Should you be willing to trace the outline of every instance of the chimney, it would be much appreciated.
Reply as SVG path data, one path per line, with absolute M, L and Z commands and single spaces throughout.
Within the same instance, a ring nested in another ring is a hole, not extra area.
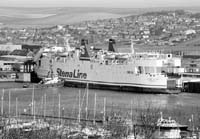
M 109 39 L 109 44 L 108 51 L 110 51 L 115 52 L 113 44 L 115 44 L 115 40 L 113 39 Z

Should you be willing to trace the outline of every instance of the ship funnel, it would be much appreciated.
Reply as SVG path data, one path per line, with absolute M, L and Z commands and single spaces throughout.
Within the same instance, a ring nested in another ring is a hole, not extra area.
M 86 44 L 88 44 L 88 40 L 83 39 L 81 40 L 80 53 L 80 59 L 86 58 L 87 57 L 88 59 L 89 55 L 86 47 Z
M 109 44 L 108 51 L 110 51 L 115 52 L 113 44 L 115 44 L 115 40 L 113 39 L 109 39 Z
M 81 46 L 86 46 L 87 43 L 88 45 L 88 40 L 82 39 L 81 42 Z
M 68 52 L 73 50 L 72 49 L 69 44 L 69 38 L 65 37 L 64 38 L 64 44 L 66 48 L 67 53 Z

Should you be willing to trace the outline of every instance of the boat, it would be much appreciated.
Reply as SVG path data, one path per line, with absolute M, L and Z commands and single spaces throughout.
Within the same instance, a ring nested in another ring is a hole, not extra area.
M 34 131 L 38 131 L 44 129 L 50 130 L 49 129 L 49 124 L 48 123 L 44 121 L 39 119 L 39 120 L 36 121 L 36 120 L 24 123 L 22 123 L 22 127 L 21 130 L 25 133 Z
M 20 131 L 25 132 L 23 133 L 28 132 L 45 129 L 49 129 L 49 124 L 46 122 L 40 119 L 36 120 L 23 120 L 19 119 L 15 118 L 17 119 L 6 119 L 6 126 L 4 126 L 4 128 L 6 131 L 20 129 Z
M 63 87 L 64 85 L 64 81 L 58 78 L 59 77 L 56 77 L 52 78 L 45 78 L 41 80 L 38 84 L 31 84 L 27 83 L 23 85 L 23 88 L 34 88 L 32 87 L 37 88 L 42 88 L 57 87 Z
M 157 129 L 154 134 L 154 138 L 157 139 L 179 139 L 183 138 L 181 136 L 181 132 L 187 131 L 188 126 L 186 125 L 182 125 L 178 123 L 170 117 L 168 119 L 164 119 L 162 116 L 158 119 L 157 124 Z
M 158 52 L 135 52 L 133 42 L 133 40 L 131 44 L 131 53 L 120 53 L 115 51 L 114 46 L 115 41 L 112 39 L 109 40 L 109 45 L 108 50 L 104 50 L 100 49 L 98 51 L 88 50 L 88 46 L 87 41 L 83 39 L 80 46 L 70 51 L 69 50 L 65 56 L 62 54 L 67 52 L 60 53 L 61 57 L 57 52 L 51 62 L 53 66 L 52 68 L 57 74 L 60 79 L 64 80 L 65 86 L 78 87 L 86 87 L 86 84 L 89 84 L 89 88 L 114 90 L 135 92 L 150 93 L 167 93 L 172 94 L 181 92 L 177 85 L 179 78 L 178 76 L 170 76 L 178 73 L 181 68 L 181 57 L 176 57 L 171 54 L 166 54 Z M 40 65 L 38 68 L 38 76 L 42 76 L 46 73 L 47 64 L 52 57 L 47 55 L 48 56 L 43 56 L 40 60 Z M 172 71 L 174 74 L 169 75 Z

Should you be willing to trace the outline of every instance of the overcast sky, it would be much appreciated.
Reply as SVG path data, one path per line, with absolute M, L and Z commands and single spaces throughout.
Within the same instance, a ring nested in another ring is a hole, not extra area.
M 123 8 L 135 8 L 154 7 L 173 7 L 171 6 L 178 7 L 200 7 L 200 0 L 0 0 L 0 7 L 104 7 Z

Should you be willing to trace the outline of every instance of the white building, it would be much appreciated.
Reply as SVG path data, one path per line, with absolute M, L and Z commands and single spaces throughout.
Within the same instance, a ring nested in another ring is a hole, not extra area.
M 18 45 L 8 44 L 0 44 L 0 51 L 13 51 L 17 49 L 20 50 L 22 49 L 22 45 Z
M 185 35 L 197 34 L 196 33 L 196 31 L 192 29 L 187 30 L 185 31 Z
M 14 64 L 18 64 L 23 65 L 23 62 L 21 62 L 10 60 L 0 60 L 0 71 L 13 71 L 13 66 Z M 20 67 L 20 69 L 22 68 L 24 67 Z

